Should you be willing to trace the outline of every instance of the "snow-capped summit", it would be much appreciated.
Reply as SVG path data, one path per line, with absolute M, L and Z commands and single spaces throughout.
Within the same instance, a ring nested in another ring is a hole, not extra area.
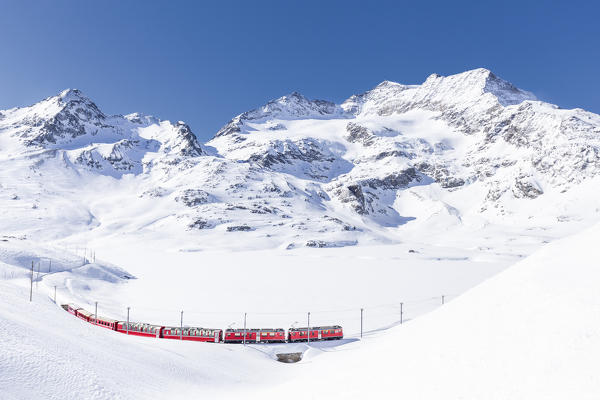
M 292 93 L 270 101 L 266 104 L 256 109 L 241 114 L 232 119 L 231 121 L 217 132 L 215 136 L 221 136 L 241 132 L 244 124 L 248 122 L 263 122 L 269 119 L 274 119 L 291 120 L 305 118 L 327 118 L 342 112 L 340 108 L 331 102 L 322 100 L 310 100 L 298 92 L 292 92 Z
M 55 151 L 75 165 L 93 171 L 114 176 L 130 173 L 138 174 L 143 171 L 145 157 L 155 163 L 161 161 L 177 162 L 183 157 L 197 157 L 203 155 L 203 150 L 189 126 L 181 121 L 174 124 L 151 116 L 135 113 L 124 116 L 120 115 L 105 115 L 95 103 L 78 89 L 67 89 L 54 96 L 49 97 L 31 106 L 5 111 L 5 117 L 0 122 L 0 131 L 5 147 L 17 149 L 21 146 L 28 151 Z
M 344 110 L 355 115 L 361 113 L 384 115 L 416 108 L 423 108 L 435 110 L 445 107 L 458 107 L 463 110 L 468 106 L 476 106 L 480 108 L 492 108 L 497 105 L 505 106 L 517 104 L 527 100 L 536 100 L 535 95 L 517 88 L 508 82 L 499 78 L 487 69 L 481 68 L 446 77 L 436 74 L 431 74 L 422 85 L 404 85 L 388 81 L 384 81 L 373 89 L 362 94 L 352 96 L 341 105 Z
M 587 194 L 600 177 L 600 116 L 579 109 L 563 110 L 539 100 L 484 68 L 447 76 L 432 74 L 421 85 L 406 85 L 386 80 L 365 93 L 354 95 L 341 104 L 309 99 L 295 91 L 235 117 L 204 146 L 199 143 L 191 128 L 182 121 L 174 123 L 138 113 L 108 116 L 78 90 L 67 90 L 29 107 L 3 111 L 0 120 L 0 202 L 8 201 L 7 208 L 24 199 L 37 206 L 17 217 L 38 224 L 41 218 L 58 224 L 65 200 L 82 217 L 70 229 L 78 231 L 82 221 L 101 236 L 116 216 L 131 223 L 125 228 L 134 231 L 188 232 L 191 238 L 202 236 L 204 243 L 224 246 L 217 232 L 240 232 L 266 246 L 335 246 L 361 243 L 399 241 L 406 235 L 428 234 L 486 227 L 521 225 L 552 230 L 555 222 L 574 223 L 597 209 Z M 63 190 L 74 194 L 68 200 L 42 199 L 48 185 L 57 175 Z M 111 183 L 105 204 L 89 198 L 90 188 Z M 37 189 L 28 194 L 12 188 L 29 187 L 35 183 Z M 50 211 L 40 217 L 37 204 L 43 202 Z M 24 233 L 20 224 L 13 224 L 14 234 Z
M 527 100 L 536 100 L 536 97 L 531 93 L 517 88 L 510 83 L 494 75 L 490 70 L 483 68 L 479 68 L 458 74 L 445 77 L 435 74 L 430 75 L 423 84 L 423 88 L 437 94 L 436 98 L 441 99 L 442 95 L 446 96 L 445 101 L 464 101 L 470 98 L 474 99 L 489 93 L 497 98 L 498 102 L 503 106 L 518 104 Z
M 79 89 L 75 89 L 69 88 L 64 90 L 57 96 L 62 102 L 67 103 L 71 101 L 89 101 L 89 100 Z

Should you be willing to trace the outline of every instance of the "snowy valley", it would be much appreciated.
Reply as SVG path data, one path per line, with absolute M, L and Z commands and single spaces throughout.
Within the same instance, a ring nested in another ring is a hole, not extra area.
M 535 376 L 554 382 L 584 355 L 583 370 L 599 355 L 598 319 L 585 323 L 585 317 L 599 308 L 590 283 L 598 277 L 593 267 L 600 209 L 596 190 L 600 181 L 600 116 L 581 109 L 566 110 L 542 101 L 482 68 L 444 77 L 434 73 L 418 86 L 386 81 L 339 104 L 309 98 L 295 92 L 235 117 L 203 144 L 185 122 L 172 122 L 142 114 L 108 115 L 80 90 L 68 89 L 31 106 L 0 111 L 0 333 L 23 332 L 22 340 L 11 339 L 0 352 L 0 387 L 19 382 L 6 398 L 26 398 L 39 380 L 53 383 L 40 388 L 41 398 L 176 398 L 203 391 L 221 399 L 240 396 L 367 398 L 370 393 L 389 394 L 396 369 L 414 377 L 405 389 L 410 398 L 536 398 L 551 398 L 535 381 Z M 179 311 L 185 311 L 185 325 L 240 328 L 244 312 L 255 327 L 303 326 L 308 311 L 315 325 L 342 324 L 348 335 L 338 344 L 247 346 L 178 343 L 126 337 L 84 325 L 51 302 L 56 287 L 58 303 L 75 302 L 89 310 L 98 302 L 104 315 L 123 320 L 128 306 L 137 320 L 179 325 Z M 569 374 L 575 393 L 557 385 L 555 397 L 592 398 L 599 384 L 590 374 Z M 303 351 L 304 361 L 290 366 L 273 361 L 278 351 Z M 478 384 L 469 392 L 443 375 L 454 368 Z M 543 353 L 557 341 L 578 336 L 585 338 L 588 351 L 576 343 Z M 554 323 L 553 311 L 535 312 L 548 306 L 561 313 L 575 307 L 566 324 Z M 514 362 L 520 367 L 502 377 L 506 387 L 495 387 L 485 372 L 503 375 Z M 31 261 L 35 263 L 34 303 L 27 303 Z M 80 387 L 73 383 L 91 358 L 96 365 L 83 373 L 86 384 Z M 364 336 L 360 341 L 360 308 L 365 309 Z M 365 375 L 376 384 L 376 390 L 360 384 Z M 441 386 L 419 392 L 435 377 Z M 399 322 L 400 302 L 405 306 L 404 325 Z M 267 370 L 272 380 L 248 371 Z M 549 365 L 559 366 L 553 373 L 544 375 Z M 527 384 L 518 375 L 534 375 Z M 551 333 L 536 344 L 545 328 Z M 496 396 L 486 396 L 491 384 Z M 482 353 L 489 364 L 477 360 Z M 40 335 L 49 335 L 45 346 Z

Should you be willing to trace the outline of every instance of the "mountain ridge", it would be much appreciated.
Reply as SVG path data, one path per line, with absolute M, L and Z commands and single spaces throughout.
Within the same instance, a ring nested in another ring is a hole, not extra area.
M 31 106 L 2 111 L 0 122 L 0 156 L 6 172 L 0 178 L 4 184 L 0 197 L 8 207 L 16 204 L 12 197 L 37 205 L 20 218 L 59 221 L 62 215 L 57 198 L 63 189 L 77 194 L 67 201 L 95 222 L 88 234 L 108 234 L 106 221 L 117 217 L 129 221 L 127 232 L 187 231 L 191 238 L 202 237 L 212 244 L 221 233 L 243 235 L 263 245 L 293 247 L 307 243 L 343 244 L 396 242 L 415 230 L 423 236 L 432 225 L 439 231 L 505 226 L 528 219 L 535 228 L 550 226 L 548 220 L 580 221 L 584 214 L 596 215 L 588 194 L 580 197 L 600 174 L 600 116 L 578 109 L 566 111 L 541 101 L 483 68 L 445 77 L 433 73 L 420 85 L 404 85 L 386 80 L 365 93 L 355 95 L 340 104 L 307 98 L 296 91 L 233 118 L 203 145 L 188 125 L 141 114 L 106 115 L 78 89 L 68 89 Z M 55 176 L 63 176 L 65 187 L 55 187 L 53 200 L 45 200 L 54 213 L 39 217 L 40 204 Z M 104 200 L 96 197 L 88 190 L 99 185 L 111 187 Z M 27 195 L 15 192 L 26 183 L 39 189 Z M 114 207 L 124 202 L 134 207 Z M 18 224 L 8 226 L 19 232 Z M 82 228 L 74 223 L 74 232 Z

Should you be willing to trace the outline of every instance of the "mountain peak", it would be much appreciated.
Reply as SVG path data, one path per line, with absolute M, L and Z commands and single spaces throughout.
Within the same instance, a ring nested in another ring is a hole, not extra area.
M 399 83 L 387 80 L 384 80 L 375 87 L 376 89 L 379 88 L 398 87 L 405 86 Z
M 57 97 L 64 102 L 68 102 L 74 100 L 81 100 L 85 99 L 88 100 L 86 96 L 78 89 L 73 89 L 70 88 L 63 90 Z
M 499 103 L 503 106 L 518 104 L 526 100 L 536 100 L 536 98 L 532 93 L 519 89 L 511 83 L 500 78 L 487 68 L 477 68 L 456 74 L 447 76 L 443 76 L 438 74 L 431 74 L 422 85 L 422 87 L 430 90 L 441 90 L 451 92 L 455 96 L 466 96 L 477 97 L 489 93 L 493 95 L 497 98 Z

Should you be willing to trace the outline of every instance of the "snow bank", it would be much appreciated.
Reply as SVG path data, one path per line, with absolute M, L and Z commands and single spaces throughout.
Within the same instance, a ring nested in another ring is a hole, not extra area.
M 271 393 L 272 397 L 307 398 L 365 399 L 399 397 L 417 399 L 596 399 L 600 390 L 600 380 L 596 368 L 600 354 L 600 297 L 598 290 L 600 271 L 597 266 L 600 253 L 597 243 L 600 232 L 600 224 L 588 231 L 552 244 L 429 315 L 402 326 L 351 351 L 338 352 L 328 357 L 322 357 L 305 369 L 297 381 L 279 387 Z

